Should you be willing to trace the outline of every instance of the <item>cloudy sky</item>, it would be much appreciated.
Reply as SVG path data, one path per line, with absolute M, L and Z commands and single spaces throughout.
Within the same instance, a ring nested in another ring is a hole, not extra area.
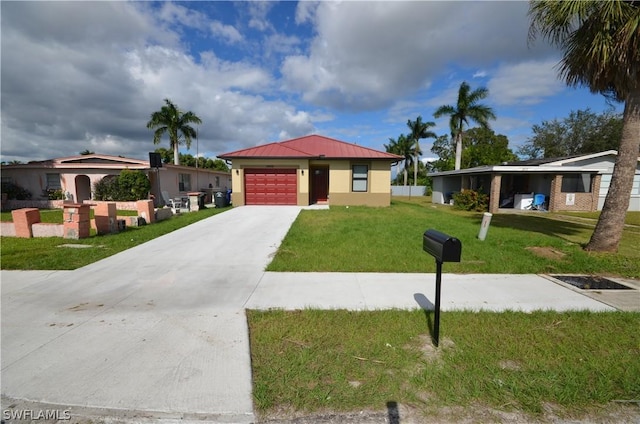
M 558 78 L 555 67 L 561 55 L 542 40 L 528 46 L 527 2 L 437 2 L 433 1 L 253 2 L 1 2 L 1 159 L 27 161 L 74 155 L 86 149 L 100 153 L 145 159 L 157 147 L 170 147 L 166 137 L 160 146 L 153 146 L 152 132 L 145 127 L 151 113 L 159 109 L 167 97 L 184 110 L 194 111 L 202 120 L 197 147 L 195 141 L 188 153 L 209 157 L 250 146 L 315 133 L 382 150 L 389 138 L 408 132 L 406 121 L 420 115 L 428 122 L 438 105 L 455 104 L 458 87 L 466 80 L 473 89 L 484 85 L 491 95 L 484 102 L 493 107 L 498 118 L 491 126 L 498 133 L 507 135 L 514 150 L 531 135 L 531 126 L 546 120 L 567 117 L 570 111 L 589 107 L 597 113 L 609 107 L 603 98 L 584 89 L 567 88 Z M 448 134 L 448 119 L 436 120 L 435 133 Z M 426 157 L 430 154 L 431 141 L 421 143 Z

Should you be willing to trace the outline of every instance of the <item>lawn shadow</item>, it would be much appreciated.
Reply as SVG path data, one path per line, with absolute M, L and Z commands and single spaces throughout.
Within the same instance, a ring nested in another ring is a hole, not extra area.
M 421 293 L 414 293 L 414 298 L 416 302 L 423 311 L 425 315 L 426 323 L 432 340 L 434 340 L 434 324 L 432 319 L 432 315 L 435 311 L 435 305 L 429 301 L 425 295 Z
M 535 232 L 550 236 L 562 238 L 571 241 L 568 237 L 577 235 L 584 232 L 586 228 L 588 230 L 593 230 L 593 225 L 584 224 L 575 222 L 564 221 L 543 216 L 538 216 L 530 214 L 501 213 L 493 215 L 490 225 L 496 227 L 507 228 L 531 232 Z M 479 226 L 482 220 L 482 215 L 476 215 L 471 219 Z

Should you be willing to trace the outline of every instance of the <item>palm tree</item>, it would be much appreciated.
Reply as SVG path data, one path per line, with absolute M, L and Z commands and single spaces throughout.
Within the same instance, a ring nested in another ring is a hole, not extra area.
M 609 98 L 625 103 L 622 135 L 609 189 L 595 229 L 585 249 L 595 251 L 617 251 L 622 235 L 640 148 L 640 3 L 636 1 L 595 1 L 575 0 L 561 1 L 531 1 L 529 9 L 530 22 L 529 37 L 533 41 L 538 34 L 563 50 L 564 54 L 559 67 L 559 74 L 569 86 L 586 86 L 594 93 L 601 93 Z
M 404 158 L 404 186 L 407 186 L 408 173 L 407 171 L 413 163 L 414 152 L 412 143 L 409 138 L 405 134 L 401 134 L 397 139 L 389 138 L 390 144 L 388 145 L 384 145 L 388 152 L 396 154 Z
M 159 144 L 163 135 L 168 132 L 171 147 L 174 153 L 174 164 L 179 166 L 179 159 L 178 148 L 180 144 L 184 144 L 188 148 L 190 148 L 192 138 L 197 136 L 195 129 L 189 125 L 190 123 L 201 124 L 202 120 L 190 111 L 184 113 L 173 103 L 168 99 L 164 99 L 166 104 L 158 111 L 151 114 L 151 118 L 147 125 L 147 129 L 155 129 L 153 144 Z
M 477 103 L 488 96 L 488 90 L 482 87 L 472 91 L 469 85 L 464 81 L 460 86 L 458 94 L 457 106 L 445 105 L 439 107 L 434 114 L 435 119 L 445 115 L 450 116 L 450 122 L 451 134 L 456 144 L 455 170 L 459 170 L 461 166 L 462 146 L 462 142 L 464 131 L 464 126 L 469 124 L 469 120 L 474 121 L 483 128 L 490 129 L 488 122 L 489 118 L 495 120 L 496 118 L 492 108 Z
M 384 144 L 384 145 L 386 152 L 399 155 L 400 153 L 398 143 L 394 138 L 389 138 L 389 144 Z M 399 161 L 397 162 L 396 163 L 396 176 L 395 180 L 396 184 L 394 185 L 398 185 L 397 183 L 399 179 L 400 169 L 400 161 Z
M 407 125 L 411 131 L 409 138 L 414 144 L 414 151 L 415 156 L 414 165 L 414 186 L 417 186 L 418 163 L 420 154 L 421 156 L 422 154 L 419 143 L 419 139 L 430 138 L 435 138 L 438 136 L 433 132 L 427 129 L 436 125 L 434 122 L 422 122 L 422 117 L 418 116 L 415 121 L 408 120 Z

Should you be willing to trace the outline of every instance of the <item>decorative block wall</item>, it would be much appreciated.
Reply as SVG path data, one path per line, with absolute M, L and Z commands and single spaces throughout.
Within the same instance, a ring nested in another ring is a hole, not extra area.
M 140 200 L 136 202 L 138 215 L 145 219 L 148 224 L 155 222 L 155 214 L 153 202 L 152 200 Z
M 96 232 L 100 235 L 113 233 L 117 233 L 117 223 L 116 221 L 117 217 L 116 202 L 101 202 L 96 204 L 94 209 L 95 225 Z
M 36 208 L 22 208 L 24 209 L 12 210 L 12 218 L 14 223 L 15 229 L 15 236 L 22 238 L 29 238 L 33 237 L 32 226 L 35 223 L 39 223 L 41 218 L 40 217 L 40 211 Z
M 63 219 L 64 231 L 64 238 L 69 239 L 80 239 L 89 237 L 90 233 L 90 206 L 87 204 L 77 204 L 65 204 L 64 207 Z

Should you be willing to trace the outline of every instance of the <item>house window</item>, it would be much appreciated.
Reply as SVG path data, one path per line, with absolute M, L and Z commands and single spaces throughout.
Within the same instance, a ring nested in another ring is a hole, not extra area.
M 179 174 L 179 191 L 191 191 L 191 178 L 190 180 L 191 175 L 189 174 Z
M 640 177 L 637 175 L 636 174 L 633 181 L 631 194 L 634 195 L 640 195 Z
M 352 192 L 367 192 L 368 188 L 368 165 L 353 165 L 352 170 Z
M 47 173 L 46 176 L 47 181 L 46 188 L 49 190 L 58 190 L 62 189 L 61 183 L 60 174 L 56 173 Z
M 592 191 L 593 175 L 584 173 L 585 174 L 569 174 L 563 176 L 562 181 L 561 192 L 566 193 L 588 193 Z
M 215 185 L 218 189 L 220 186 L 220 178 L 221 177 L 217 176 L 215 178 Z

